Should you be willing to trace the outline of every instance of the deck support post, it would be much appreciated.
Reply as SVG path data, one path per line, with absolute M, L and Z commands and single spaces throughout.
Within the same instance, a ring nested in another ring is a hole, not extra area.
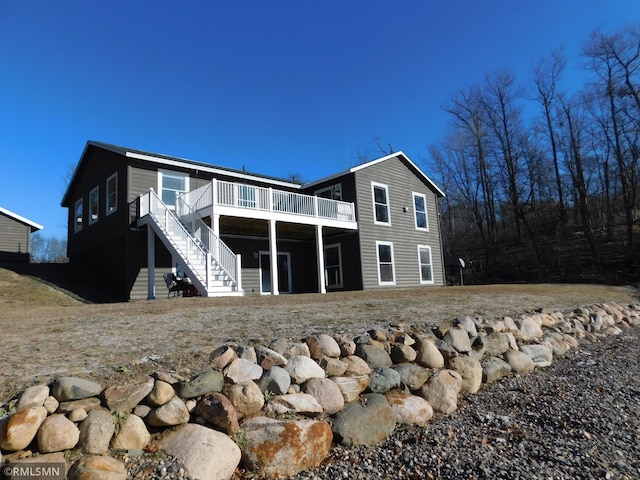
M 317 257 L 318 281 L 319 289 L 318 287 L 318 292 L 322 294 L 326 293 L 325 279 L 324 258 L 324 247 L 322 231 L 322 225 L 316 225 L 316 235 Z
M 271 295 L 279 295 L 278 284 L 278 254 L 277 250 L 276 227 L 276 221 L 272 219 L 273 220 L 269 220 L 269 238 L 270 258 L 271 280 Z
M 155 295 L 155 235 L 153 229 L 151 225 L 147 225 L 147 262 L 148 284 L 148 289 L 147 300 L 153 300 L 156 298 Z

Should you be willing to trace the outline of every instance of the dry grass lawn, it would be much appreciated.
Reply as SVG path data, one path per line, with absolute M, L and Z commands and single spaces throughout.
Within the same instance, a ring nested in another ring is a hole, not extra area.
M 563 311 L 600 302 L 617 302 L 626 304 L 639 301 L 638 291 L 630 287 L 591 285 L 500 285 L 384 290 L 380 291 L 270 296 L 250 296 L 238 298 L 177 298 L 110 304 L 85 304 L 45 284 L 0 268 L 0 337 L 2 341 L 0 352 L 0 404 L 30 384 L 50 380 L 59 375 L 80 375 L 103 381 L 124 381 L 127 377 L 160 369 L 175 372 L 184 376 L 206 365 L 208 354 L 220 344 L 245 345 L 268 342 L 278 337 L 298 340 L 310 334 L 322 332 L 360 334 L 373 327 L 385 327 L 391 324 L 422 327 L 462 315 L 479 316 L 490 318 L 526 313 L 545 306 Z

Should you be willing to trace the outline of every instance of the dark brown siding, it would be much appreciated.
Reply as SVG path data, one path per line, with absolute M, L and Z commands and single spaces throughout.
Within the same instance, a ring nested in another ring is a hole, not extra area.
M 396 156 L 384 161 L 361 169 L 355 172 L 357 191 L 357 206 L 362 264 L 363 288 L 379 288 L 376 241 L 393 242 L 395 277 L 395 286 L 420 286 L 420 277 L 417 245 L 427 245 L 431 247 L 434 285 L 444 285 L 439 230 L 436 203 L 436 194 L 408 166 Z M 374 224 L 372 189 L 371 182 L 383 184 L 388 187 L 388 197 L 391 226 Z M 425 232 L 415 229 L 413 192 L 425 194 L 429 231 Z

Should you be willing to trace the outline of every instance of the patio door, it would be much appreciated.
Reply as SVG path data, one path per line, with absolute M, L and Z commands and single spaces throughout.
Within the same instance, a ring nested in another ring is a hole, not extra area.
M 280 252 L 277 254 L 278 270 L 278 289 L 279 293 L 292 293 L 291 282 L 291 269 L 290 252 Z M 261 291 L 261 293 L 269 293 L 272 291 L 271 286 L 271 269 L 270 254 L 267 252 L 260 252 Z

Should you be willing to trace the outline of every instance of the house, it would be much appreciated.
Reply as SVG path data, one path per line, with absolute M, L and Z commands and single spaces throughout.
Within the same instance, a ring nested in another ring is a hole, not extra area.
M 398 152 L 316 181 L 302 184 L 291 181 L 169 156 L 88 141 L 61 204 L 68 209 L 68 257 L 79 278 L 97 282 L 116 291 L 122 299 L 150 299 L 167 291 L 163 273 L 182 271 L 202 296 L 294 293 L 444 285 L 443 256 L 439 229 L 437 199 L 445 195 L 404 153 Z
M 41 230 L 42 226 L 4 208 L 0 207 L 0 260 L 5 261 L 18 261 L 29 262 L 31 245 L 30 238 L 31 233 Z

